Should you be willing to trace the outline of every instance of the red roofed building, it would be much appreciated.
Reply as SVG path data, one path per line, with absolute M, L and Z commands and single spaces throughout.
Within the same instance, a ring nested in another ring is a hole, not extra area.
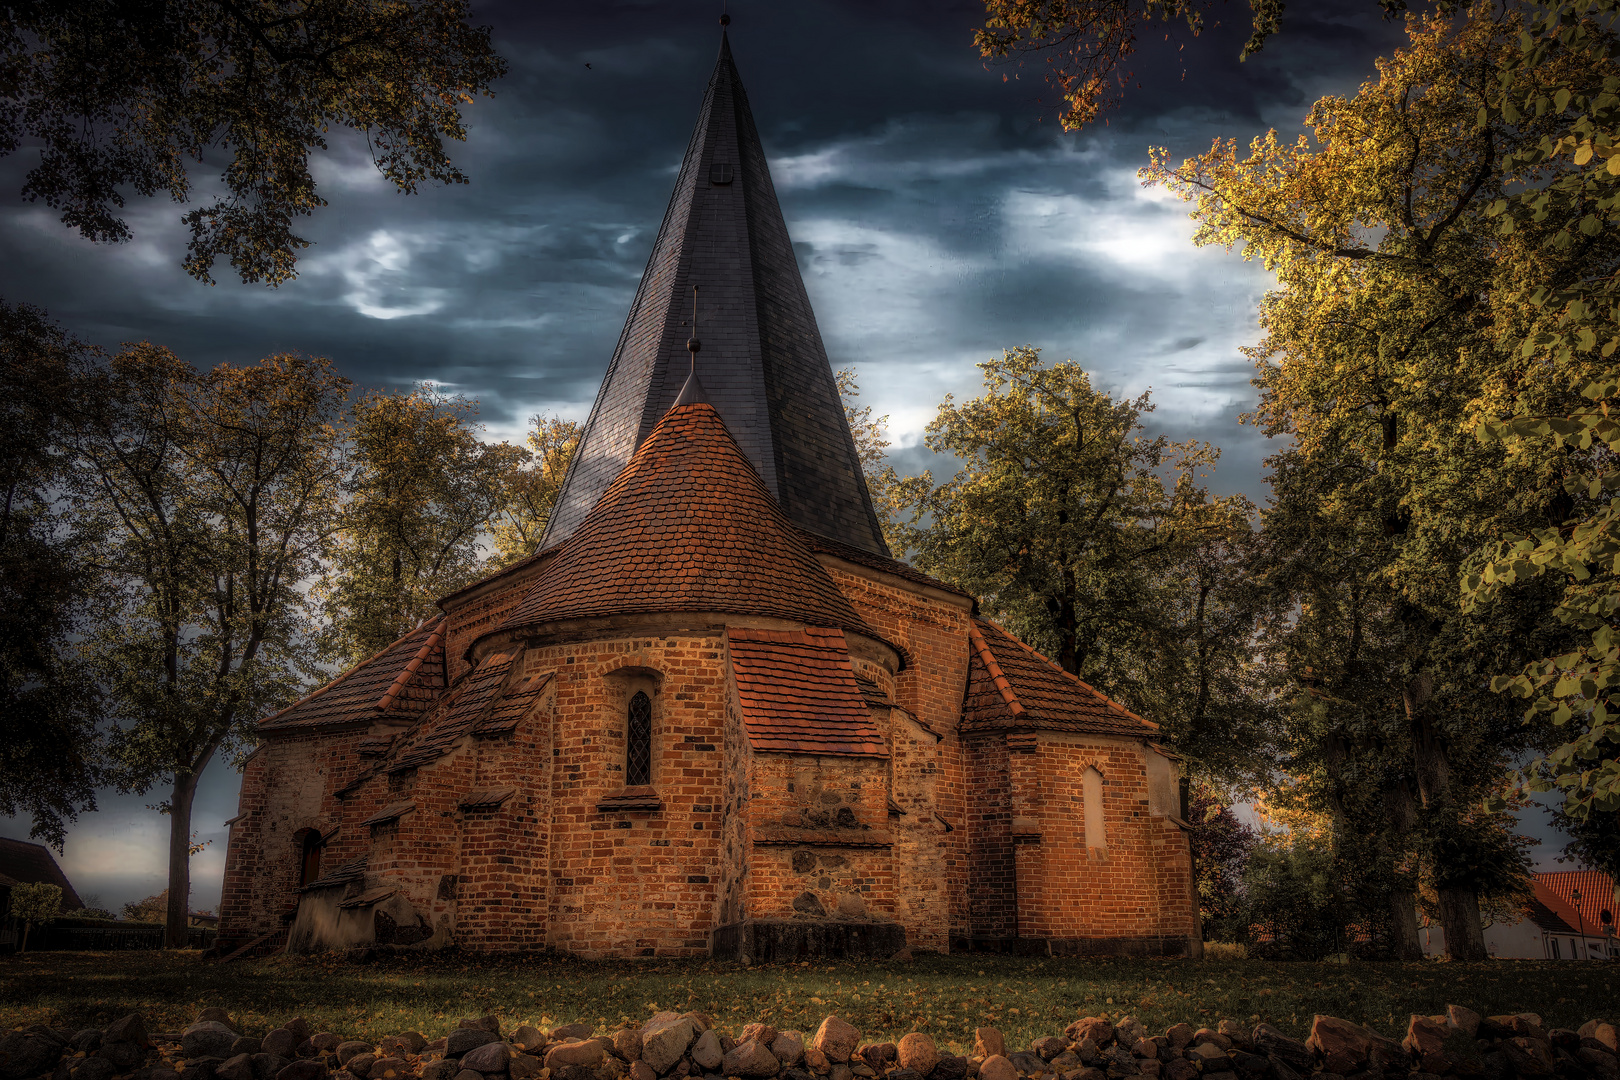
M 667 215 L 539 553 L 441 601 L 442 615 L 262 725 L 229 837 L 221 942 L 286 941 L 295 950 L 367 945 L 561 950 L 588 956 L 887 954 L 901 948 L 1180 955 L 1201 947 L 1175 760 L 1154 744 L 1156 729 L 975 613 L 974 599 L 889 557 L 729 49 L 724 41 Z

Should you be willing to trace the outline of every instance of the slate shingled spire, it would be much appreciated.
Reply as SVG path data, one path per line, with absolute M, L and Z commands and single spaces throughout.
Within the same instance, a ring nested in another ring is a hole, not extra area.
M 549 548 L 573 534 L 680 392 L 691 367 L 687 351 L 692 285 L 700 286 L 701 387 L 788 517 L 798 527 L 872 553 L 888 556 L 824 347 L 808 300 L 744 91 L 723 33 L 720 52 L 663 224 L 542 543 Z

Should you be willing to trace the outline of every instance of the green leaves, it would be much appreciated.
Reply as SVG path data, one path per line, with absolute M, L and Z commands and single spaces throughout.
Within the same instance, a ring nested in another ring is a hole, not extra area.
M 127 192 L 188 202 L 194 193 L 187 167 L 218 150 L 227 162 L 219 177 L 224 195 L 183 215 L 192 234 L 184 264 L 190 274 L 209 284 L 215 259 L 226 258 L 245 282 L 280 283 L 295 276 L 297 253 L 309 243 L 293 231 L 294 221 L 324 206 L 309 167 L 310 152 L 326 149 L 329 130 L 343 127 L 363 137 L 377 168 L 402 192 L 413 193 L 425 182 L 466 183 L 445 152 L 444 141 L 466 138 L 460 109 L 505 72 L 505 64 L 491 49 L 488 27 L 472 26 L 467 0 L 340 0 L 291 6 L 272 0 L 220 4 L 205 0 L 174 0 L 134 7 L 91 4 L 13 6 L 0 60 L 8 75 L 8 108 L 0 123 L 0 146 L 41 145 L 43 161 L 28 174 L 21 193 L 60 211 L 62 223 L 97 242 L 122 242 L 132 235 L 121 215 Z

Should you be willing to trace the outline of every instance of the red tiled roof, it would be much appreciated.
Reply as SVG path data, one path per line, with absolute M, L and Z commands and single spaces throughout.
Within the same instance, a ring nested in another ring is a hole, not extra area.
M 507 692 L 491 709 L 488 718 L 480 723 L 474 730 L 474 734 L 483 736 L 503 734 L 514 730 L 545 688 L 552 681 L 554 673 L 550 671 L 533 673 L 525 682 L 508 688 Z
M 711 404 L 700 401 L 672 406 L 502 626 L 507 630 L 566 619 L 652 612 L 712 612 L 769 616 L 809 625 L 839 627 L 877 636 L 858 616 L 773 498 Z
M 82 909 L 83 903 L 48 849 L 40 844 L 0 837 L 0 877 L 8 879 L 7 884 L 29 884 L 44 883 L 58 886 L 62 891 L 60 906 L 63 912 Z
M 976 617 L 970 622 L 970 671 L 963 712 L 963 729 L 1026 728 L 1107 734 L 1146 736 L 1156 731 L 1158 726 L 1126 710 L 989 620 Z
M 887 748 L 855 678 L 842 630 L 811 628 L 801 631 L 778 631 L 732 627 L 727 632 L 731 666 L 737 687 L 745 726 L 752 748 L 762 752 L 888 756 Z
M 426 622 L 293 705 L 259 722 L 261 730 L 319 727 L 371 720 L 385 713 L 408 718 L 425 711 L 442 691 L 444 679 L 443 616 Z
M 1606 874 L 1593 870 L 1536 873 L 1535 877 L 1537 882 L 1560 899 L 1570 910 L 1565 916 L 1572 929 L 1583 929 L 1588 934 L 1620 934 L 1620 901 L 1616 900 L 1614 880 Z M 1581 895 L 1578 903 L 1573 899 L 1576 891 Z M 1609 914 L 1609 920 L 1602 919 L 1605 912 Z
M 360 826 L 368 826 L 378 824 L 383 824 L 395 821 L 407 813 L 413 812 L 417 807 L 413 799 L 392 804 L 370 817 L 360 822 Z
M 487 809 L 501 806 L 516 793 L 516 789 L 510 787 L 501 789 L 487 789 L 469 792 L 462 796 L 458 802 L 458 809 Z
M 429 718 L 397 746 L 384 765 L 384 771 L 392 773 L 434 762 L 451 751 L 455 743 L 485 721 L 491 704 L 503 687 L 514 658 L 512 654 L 501 652 L 488 655 L 458 689 L 448 706 Z

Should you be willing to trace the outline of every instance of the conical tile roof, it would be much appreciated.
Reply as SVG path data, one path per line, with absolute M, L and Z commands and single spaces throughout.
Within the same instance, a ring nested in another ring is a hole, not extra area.
M 688 374 L 694 284 L 698 290 L 698 370 L 710 401 L 788 518 L 801 528 L 869 552 L 888 555 L 742 85 L 725 39 L 656 242 L 542 543 L 547 548 L 572 536 L 677 396 Z
M 849 629 L 874 638 L 878 635 L 861 620 L 765 486 L 712 404 L 696 401 L 671 408 L 497 632 L 565 620 L 627 614 L 695 612 L 766 616 L 818 627 Z

